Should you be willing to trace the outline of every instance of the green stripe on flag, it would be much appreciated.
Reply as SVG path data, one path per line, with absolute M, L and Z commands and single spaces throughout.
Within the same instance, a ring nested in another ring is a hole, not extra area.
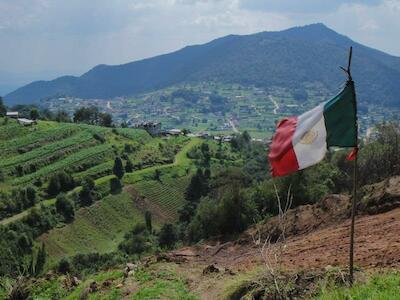
M 352 81 L 348 81 L 345 88 L 336 96 L 324 105 L 324 115 L 327 132 L 327 146 L 349 147 L 353 147 L 357 145 L 357 136 L 356 113 L 356 104 L 354 88 L 354 84 Z

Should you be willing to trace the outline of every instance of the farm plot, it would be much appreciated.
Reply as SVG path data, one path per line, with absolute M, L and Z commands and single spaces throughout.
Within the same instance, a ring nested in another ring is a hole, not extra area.
M 161 181 L 153 180 L 143 181 L 139 182 L 134 185 L 137 190 L 142 197 L 144 197 L 158 205 L 162 209 L 163 209 L 166 215 L 172 220 L 176 219 L 178 210 L 184 205 L 184 196 L 186 188 L 189 184 L 190 176 L 186 176 L 178 178 L 169 178 Z
M 39 178 L 46 178 L 50 175 L 58 171 L 67 169 L 74 171 L 82 171 L 99 163 L 112 156 L 114 152 L 112 145 L 108 144 L 103 144 L 88 148 L 84 149 L 76 153 L 70 155 L 63 159 L 45 167 L 41 169 L 34 173 L 21 177 L 12 180 L 12 184 L 16 185 L 25 184 Z
M 13 137 L 10 139 L 0 142 L 0 157 L 6 157 L 27 152 L 39 147 L 55 141 L 61 140 L 73 135 L 75 133 L 79 131 L 79 127 L 68 124 L 64 124 L 55 128 L 51 128 L 43 130 L 36 130 L 27 132 L 24 136 L 18 137 Z M 21 127 L 20 125 L 17 126 Z
M 19 164 L 27 163 L 27 162 L 31 165 L 36 165 L 38 161 L 46 160 L 47 157 L 55 154 L 59 152 L 64 153 L 69 153 L 68 149 L 76 150 L 83 147 L 91 144 L 90 142 L 95 140 L 90 132 L 86 132 L 84 131 L 70 137 L 55 142 L 22 154 L 10 157 L 5 160 L 0 161 L 0 168 L 5 168 L 3 169 L 14 167 Z

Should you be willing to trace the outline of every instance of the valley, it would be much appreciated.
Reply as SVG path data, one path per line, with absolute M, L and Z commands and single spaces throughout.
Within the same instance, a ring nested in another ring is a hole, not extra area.
M 77 107 L 96 106 L 102 111 L 111 114 L 116 123 L 133 127 L 144 122 L 161 122 L 163 130 L 168 130 L 174 128 L 187 129 L 194 133 L 207 132 L 213 135 L 224 135 L 246 131 L 250 133 L 253 138 L 270 139 L 275 129 L 275 124 L 284 117 L 298 115 L 331 98 L 333 94 L 320 84 L 307 84 L 304 90 L 274 87 L 266 89 L 236 84 L 227 84 L 211 82 L 204 82 L 200 84 L 186 84 L 167 88 L 158 91 L 132 97 L 119 97 L 111 100 L 107 99 L 83 99 L 71 97 L 51 98 L 41 101 L 41 107 L 55 113 L 61 109 L 71 115 Z M 377 124 L 384 120 L 396 120 L 400 114 L 400 109 L 396 108 L 383 107 L 378 104 L 367 104 L 360 107 L 360 131 L 363 136 Z M 108 105 L 111 101 L 113 104 L 112 108 Z

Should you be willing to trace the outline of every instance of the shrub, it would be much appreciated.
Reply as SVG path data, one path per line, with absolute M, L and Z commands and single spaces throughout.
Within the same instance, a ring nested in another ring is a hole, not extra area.
M 159 245 L 162 247 L 169 248 L 169 249 L 173 247 L 175 244 L 177 240 L 177 236 L 176 231 L 173 225 L 168 223 L 166 224 L 164 224 L 161 229 L 158 237 Z
M 113 170 L 113 174 L 117 176 L 121 180 L 124 174 L 124 170 L 121 158 L 120 157 L 116 157 L 114 163 Z
M 74 204 L 71 200 L 67 198 L 65 194 L 59 194 L 56 199 L 56 204 L 55 204 L 57 212 L 64 217 L 67 222 L 71 221 L 74 219 L 75 213 Z
M 112 178 L 110 181 L 110 189 L 111 193 L 116 194 L 114 193 L 119 193 L 122 189 L 122 185 L 121 181 L 117 178 Z
M 70 272 L 71 270 L 71 266 L 70 261 L 66 258 L 62 258 L 58 264 L 57 269 L 57 271 L 63 274 L 66 274 Z

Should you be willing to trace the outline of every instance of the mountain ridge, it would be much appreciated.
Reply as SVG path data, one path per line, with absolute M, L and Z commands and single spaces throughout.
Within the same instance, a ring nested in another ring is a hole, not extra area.
M 184 82 L 217 81 L 264 87 L 281 86 L 292 88 L 303 87 L 306 82 L 320 82 L 333 91 L 345 78 L 337 66 L 346 64 L 348 48 L 351 44 L 354 49 L 353 68 L 354 78 L 360 88 L 362 101 L 374 102 L 382 96 L 382 90 L 385 96 L 385 104 L 399 106 L 400 102 L 398 98 L 400 88 L 397 83 L 400 79 L 400 58 L 359 44 L 320 23 L 299 27 L 295 27 L 280 31 L 270 32 L 266 31 L 247 35 L 229 35 L 215 39 L 205 44 L 188 46 L 173 52 L 153 57 L 118 65 L 99 64 L 80 76 L 63 76 L 50 81 L 35 81 L 8 94 L 5 98 L 8 103 L 23 103 L 36 102 L 42 98 L 58 95 L 66 95 L 84 98 L 111 98 L 119 96 L 129 96 L 163 88 Z

